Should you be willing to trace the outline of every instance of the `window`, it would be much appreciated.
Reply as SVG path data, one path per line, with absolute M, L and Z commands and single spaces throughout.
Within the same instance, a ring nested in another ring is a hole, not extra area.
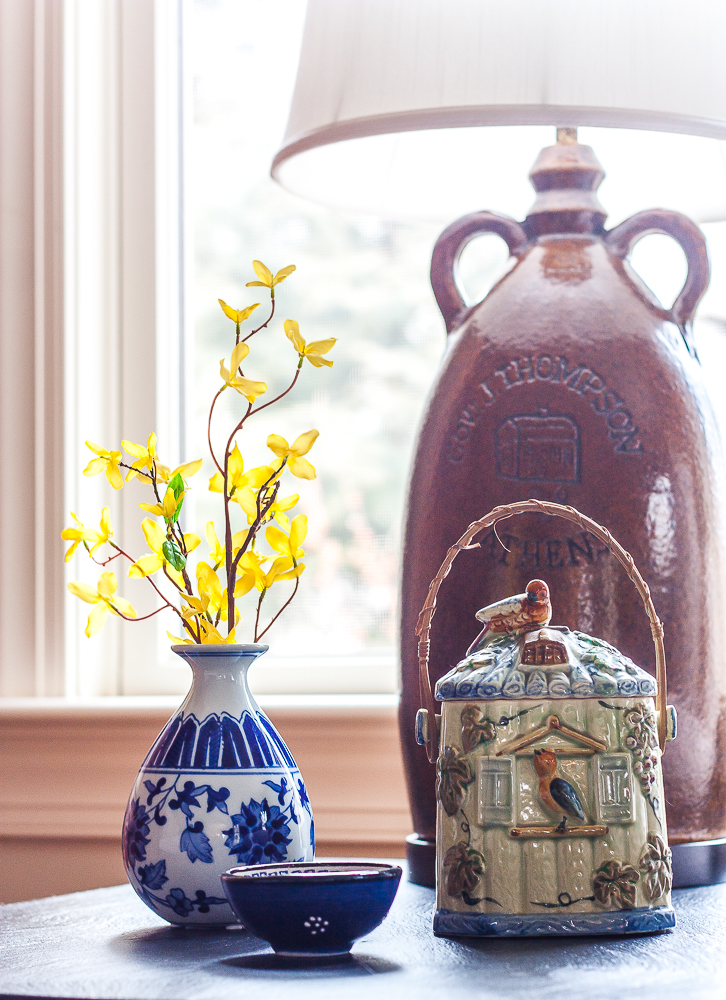
M 615 824 L 623 824 L 632 822 L 634 818 L 629 756 L 625 754 L 606 754 L 597 756 L 599 804 L 600 818 L 604 823 Z
M 217 386 L 219 358 L 229 353 L 230 325 L 217 304 L 219 296 L 236 307 L 259 300 L 244 284 L 255 277 L 250 262 L 257 257 L 275 269 L 294 262 L 298 270 L 279 289 L 279 320 L 269 335 L 252 340 L 249 371 L 282 388 L 294 370 L 295 357 L 281 329 L 281 319 L 295 318 L 307 340 L 337 337 L 332 369 L 314 370 L 306 364 L 296 391 L 239 441 L 254 466 L 266 460 L 265 437 L 275 431 L 289 440 L 315 426 L 321 433 L 309 457 L 319 473 L 315 482 L 287 479 L 288 492 L 300 493 L 299 511 L 309 515 L 306 566 L 297 598 L 266 638 L 272 649 L 254 669 L 253 683 L 263 691 L 396 691 L 396 613 L 400 534 L 406 479 L 417 423 L 444 346 L 444 329 L 427 279 L 431 252 L 439 224 L 389 222 L 325 208 L 290 195 L 269 178 L 270 164 L 283 135 L 295 78 L 304 11 L 300 0 L 283 0 L 273 8 L 256 0 L 195 1 L 187 8 L 187 48 L 194 107 L 188 149 L 187 214 L 193 220 L 194 313 L 195 429 L 191 451 L 206 458 L 206 407 Z M 199 524 L 220 516 L 215 497 L 200 488 L 195 497 Z M 235 400 L 226 393 L 218 426 L 229 425 Z M 275 610 L 274 589 L 265 602 L 268 617 Z
M 513 821 L 513 758 L 498 758 L 481 757 L 478 763 L 479 811 L 479 824 L 483 826 L 496 825 L 510 825 Z

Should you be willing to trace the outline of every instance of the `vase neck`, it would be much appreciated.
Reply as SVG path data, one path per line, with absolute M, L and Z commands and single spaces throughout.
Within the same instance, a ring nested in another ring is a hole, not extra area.
M 192 670 L 192 686 L 182 708 L 185 714 L 194 713 L 200 720 L 210 712 L 219 713 L 225 710 L 237 717 L 245 707 L 257 708 L 248 686 L 247 673 L 250 666 L 269 647 L 262 645 L 251 645 L 244 647 L 183 647 L 182 651 L 178 647 L 174 650 L 188 662 Z

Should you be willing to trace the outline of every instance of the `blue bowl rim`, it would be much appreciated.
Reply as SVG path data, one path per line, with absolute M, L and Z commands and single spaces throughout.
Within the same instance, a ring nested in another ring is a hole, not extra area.
M 237 866 L 224 872 L 221 876 L 223 882 L 249 884 L 253 883 L 258 887 L 284 884 L 309 885 L 352 884 L 364 882 L 399 880 L 402 874 L 402 867 L 387 863 L 357 862 L 285 862 L 260 865 Z M 269 871 L 274 873 L 277 868 L 281 870 L 277 876 L 272 875 L 261 878 L 258 873 L 262 871 Z M 291 870 L 299 869 L 299 873 L 289 874 Z

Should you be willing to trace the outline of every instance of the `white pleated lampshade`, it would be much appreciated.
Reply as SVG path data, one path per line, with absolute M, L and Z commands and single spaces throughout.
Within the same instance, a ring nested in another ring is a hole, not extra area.
M 539 149 L 554 142 L 553 126 L 580 127 L 579 140 L 593 146 L 609 177 L 600 195 L 613 220 L 649 205 L 677 208 L 702 222 L 726 219 L 726 5 L 715 0 L 309 0 L 298 75 L 285 137 L 271 169 L 274 177 L 288 189 L 328 204 L 397 217 L 423 217 L 445 220 L 485 206 L 522 216 L 533 198 L 525 176 Z

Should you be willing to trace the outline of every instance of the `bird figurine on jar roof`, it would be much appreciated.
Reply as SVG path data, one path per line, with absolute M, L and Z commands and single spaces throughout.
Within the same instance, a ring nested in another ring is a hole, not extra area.
M 478 611 L 475 618 L 484 623 L 484 627 L 466 652 L 468 655 L 480 647 L 487 637 L 496 634 L 527 630 L 537 625 L 546 626 L 550 621 L 552 611 L 548 586 L 543 580 L 535 579 L 528 583 L 525 593 L 493 603 Z

